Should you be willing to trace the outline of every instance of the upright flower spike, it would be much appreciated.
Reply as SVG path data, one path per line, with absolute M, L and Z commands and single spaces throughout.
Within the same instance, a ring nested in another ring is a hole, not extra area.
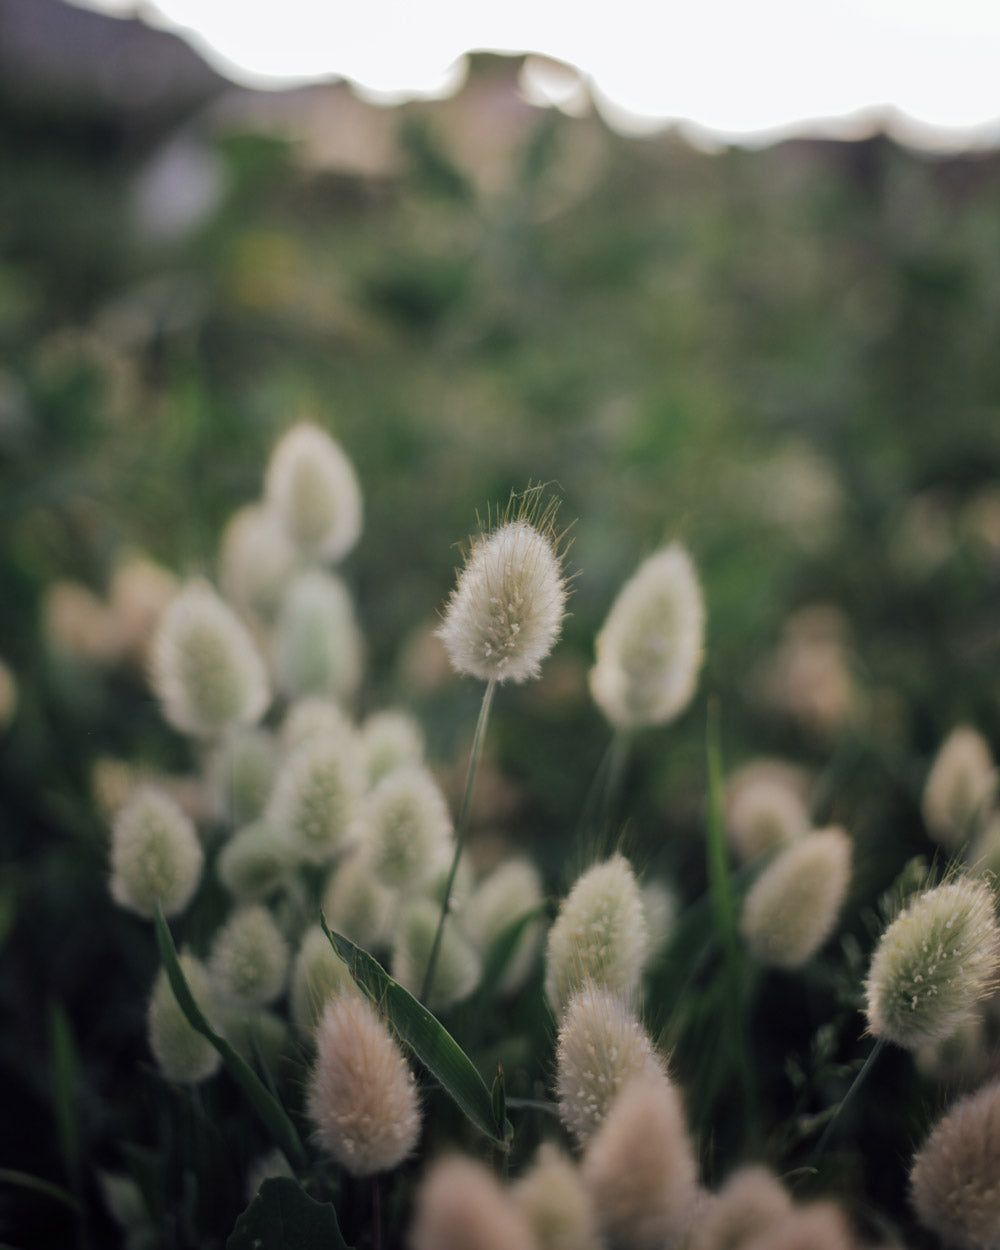
M 192 822 L 171 797 L 151 786 L 138 787 L 115 818 L 112 830 L 111 857 L 112 874 L 110 888 L 112 896 L 118 904 L 146 918 L 153 918 L 158 901 L 165 916 L 176 915 L 186 907 L 198 885 L 203 867 L 204 855 Z
M 596 662 L 590 673 L 591 694 L 611 724 L 617 729 L 629 730 L 665 724 L 681 713 L 693 695 L 702 658 L 705 614 L 700 584 L 692 561 L 680 543 L 674 543 L 645 560 L 617 597 L 596 640 Z
M 408 1244 L 412 1250 L 539 1250 L 528 1220 L 488 1168 L 483 1164 L 456 1155 L 441 1159 L 430 1169 L 417 1190 L 414 1217 Z
M 977 1005 L 995 984 L 1000 963 L 1000 937 L 992 892 L 984 881 L 958 877 L 921 894 L 888 926 L 876 948 L 865 985 L 869 1032 L 911 1050 L 949 1038 L 976 1011 Z
M 558 637 L 565 612 L 567 592 L 559 537 L 554 529 L 556 504 L 542 505 L 537 487 L 521 496 L 518 510 L 504 519 L 497 528 L 472 540 L 466 561 L 447 604 L 439 632 L 454 670 L 487 681 L 522 683 L 539 675 L 541 661 L 549 654 Z
M 834 928 L 850 881 L 851 841 L 841 828 L 831 828 L 807 834 L 783 849 L 758 877 L 745 899 L 741 922 L 742 933 L 755 957 L 763 964 L 788 969 L 800 968 L 822 946 Z
M 421 888 L 442 859 L 450 858 L 453 828 L 445 797 L 431 772 L 422 765 L 410 765 L 393 770 L 376 785 L 364 802 L 361 821 L 369 865 L 384 884 L 410 893 Z
M 280 608 L 275 630 L 274 647 L 277 682 L 282 691 L 293 699 L 308 695 L 323 695 L 342 700 L 349 698 L 355 693 L 362 677 L 364 646 L 348 590 L 340 578 L 324 569 L 311 568 L 298 573 L 289 584 Z
M 510 1194 L 514 1204 L 531 1226 L 539 1250 L 602 1250 L 595 1217 L 578 1170 L 567 1156 L 554 1144 L 546 1142 L 541 1145 L 530 1169 L 511 1188 Z
M 212 1075 L 220 1067 L 221 1057 L 212 1044 L 189 1023 L 174 995 L 165 971 L 161 969 L 156 978 L 147 1013 L 148 1040 L 157 1064 L 168 1079 L 178 1083 L 196 1083 Z M 187 983 L 199 1008 L 214 1024 L 215 1010 L 209 978 L 202 964 L 191 955 L 183 952 L 179 958 Z
M 354 1176 L 366 1176 L 396 1167 L 414 1149 L 420 1132 L 421 1115 L 413 1076 L 400 1048 L 372 1006 L 360 995 L 353 992 L 335 996 L 325 1007 L 316 1034 L 317 1057 L 308 1090 L 307 1109 L 320 1145 Z
M 711 1196 L 701 1210 L 692 1233 L 689 1250 L 734 1250 L 769 1230 L 785 1218 L 792 1211 L 792 1200 L 788 1192 L 776 1177 L 763 1165 L 751 1165 L 739 1169 L 731 1175 L 719 1192 Z
M 265 814 L 265 822 L 281 834 L 293 855 L 306 862 L 321 864 L 336 858 L 351 843 L 359 799 L 360 775 L 356 755 L 350 740 L 317 735 L 303 742 L 284 763 Z
M 640 890 L 628 861 L 622 855 L 616 855 L 592 867 L 579 878 L 563 903 L 549 933 L 546 956 L 546 992 L 553 1009 L 560 1015 L 573 992 L 587 982 L 628 999 L 637 991 L 648 948 L 648 932 Z
M 974 1250 L 995 1250 L 1000 1241 L 1000 1082 L 994 1081 L 977 1092 L 956 1102 L 938 1122 L 914 1160 L 910 1176 L 913 1205 L 923 1225 L 938 1234 L 947 1244 Z
M 922 810 L 928 831 L 935 840 L 947 850 L 954 852 L 967 842 L 975 831 L 977 821 L 986 811 L 994 796 L 997 785 L 997 770 L 989 745 L 983 736 L 970 726 L 963 725 L 954 729 L 942 743 L 929 770 L 923 793 Z
M 234 911 L 226 922 L 215 934 L 209 960 L 209 972 L 221 999 L 235 1007 L 263 1006 L 272 1002 L 283 992 L 287 978 L 290 956 L 287 944 L 268 910 L 260 904 L 248 904 Z
M 152 679 L 167 721 L 180 732 L 211 738 L 234 726 L 257 723 L 269 703 L 269 689 L 264 665 L 245 626 L 231 609 L 205 581 L 190 582 L 172 601 L 162 617 L 152 648 Z
M 278 516 L 291 539 L 304 554 L 330 562 L 340 561 L 354 546 L 360 536 L 362 520 L 362 496 L 354 468 L 340 446 L 321 427 L 305 422 L 295 426 L 286 433 L 273 450 L 265 476 L 265 498 Z

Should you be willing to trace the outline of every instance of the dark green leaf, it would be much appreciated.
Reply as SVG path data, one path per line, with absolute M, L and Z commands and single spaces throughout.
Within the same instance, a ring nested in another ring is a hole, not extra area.
M 388 1020 L 397 1035 L 413 1052 L 476 1127 L 502 1149 L 507 1149 L 508 1141 L 505 1124 L 497 1122 L 490 1093 L 475 1066 L 437 1019 L 407 991 L 390 977 L 372 957 L 345 937 L 331 931 L 321 914 L 321 924 L 334 950 L 346 963 L 354 979 Z
M 79 1175 L 79 1142 L 77 1105 L 78 1061 L 70 1023 L 61 1003 L 51 1003 L 49 1013 L 49 1029 L 53 1107 L 59 1144 L 71 1184 L 75 1189 Z
M 80 1205 L 76 1198 L 61 1187 L 43 1178 L 13 1169 L 0 1168 L 0 1183 L 11 1184 L 37 1193 L 76 1210 L 80 1210 Z
M 245 1061 L 226 1040 L 212 1029 L 193 997 L 181 967 L 172 937 L 158 905 L 155 920 L 157 941 L 161 958 L 176 999 L 191 1026 L 208 1039 L 219 1053 L 227 1067 L 239 1084 L 276 1143 L 294 1168 L 303 1167 L 307 1161 L 305 1151 L 295 1128 L 284 1110 Z
M 226 1245 L 226 1250 L 350 1250 L 341 1233 L 334 1207 L 328 1203 L 320 1203 L 309 1197 L 297 1182 L 287 1177 L 264 1180 L 252 1203 L 239 1217 Z

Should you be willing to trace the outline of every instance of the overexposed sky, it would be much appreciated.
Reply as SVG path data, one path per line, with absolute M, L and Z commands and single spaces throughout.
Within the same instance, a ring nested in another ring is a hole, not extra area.
M 1000 0 L 659 0 L 604 0 L 570 4 L 563 0 L 353 0 L 285 0 L 260 6 L 247 0 L 75 0 L 107 12 L 132 15 L 184 33 L 219 70 L 250 86 L 278 86 L 320 77 L 341 76 L 386 99 L 447 92 L 459 84 L 462 54 L 478 49 L 540 53 L 577 65 L 609 120 L 627 129 L 644 129 L 656 119 L 688 122 L 723 139 L 755 141 L 818 126 L 807 123 L 820 119 L 823 133 L 849 133 L 863 125 L 863 116 L 897 114 L 900 137 L 939 146 L 1000 141 Z M 831 128 L 828 119 L 854 119 Z

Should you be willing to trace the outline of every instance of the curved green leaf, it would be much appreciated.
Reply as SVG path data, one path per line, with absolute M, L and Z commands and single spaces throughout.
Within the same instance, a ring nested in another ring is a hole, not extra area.
M 442 1025 L 417 999 L 391 978 L 371 956 L 342 935 L 331 931 L 322 913 L 319 920 L 334 950 L 347 965 L 352 977 L 386 1018 L 398 1036 L 412 1051 L 474 1125 L 500 1149 L 509 1150 L 509 1123 L 497 1122 L 491 1095 L 475 1066 Z
M 334 1208 L 331 1204 L 319 1202 L 309 1197 L 297 1182 L 287 1177 L 264 1180 L 252 1203 L 240 1216 L 226 1243 L 227 1250 L 350 1250 L 341 1233 Z
M 170 931 L 158 905 L 155 916 L 156 937 L 161 959 L 175 997 L 189 1023 L 213 1045 L 241 1087 L 264 1124 L 293 1167 L 305 1167 L 307 1156 L 295 1127 L 284 1110 L 245 1061 L 224 1038 L 213 1030 L 197 1004 L 185 978 Z

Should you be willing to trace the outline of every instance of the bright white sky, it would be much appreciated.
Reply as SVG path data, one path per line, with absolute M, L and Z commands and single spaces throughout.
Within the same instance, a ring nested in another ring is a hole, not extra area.
M 1000 0 L 688 0 L 683 4 L 669 0 L 490 0 L 278 0 L 277 4 L 239 0 L 75 0 L 107 12 L 132 15 L 183 32 L 216 67 L 238 81 L 256 86 L 278 86 L 319 77 L 341 76 L 386 99 L 445 93 L 459 84 L 461 55 L 473 49 L 539 52 L 580 68 L 609 121 L 626 129 L 651 128 L 649 119 L 685 120 L 722 138 L 755 142 L 791 132 L 857 133 L 867 112 L 883 123 L 889 110 L 907 117 L 894 128 L 900 137 L 941 147 L 1000 141 Z M 854 121 L 819 127 L 814 122 L 850 118 Z M 945 128 L 935 136 L 924 127 Z

